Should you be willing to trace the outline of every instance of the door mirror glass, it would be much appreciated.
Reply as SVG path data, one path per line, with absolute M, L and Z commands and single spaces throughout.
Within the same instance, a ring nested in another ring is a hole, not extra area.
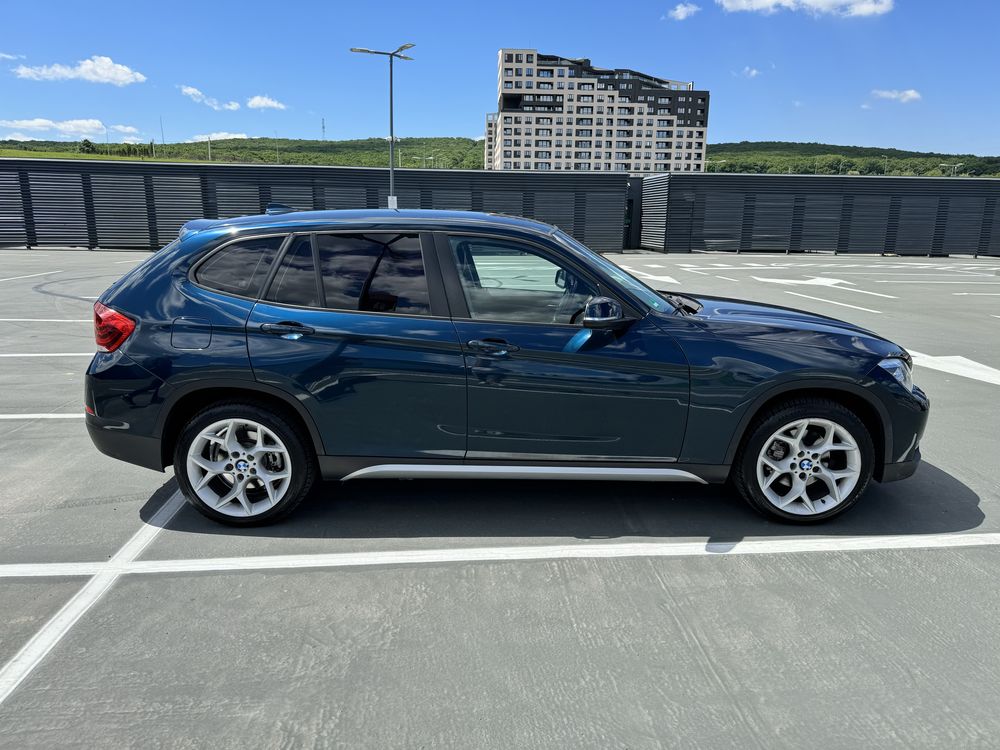
M 557 288 L 562 289 L 566 289 L 567 283 L 567 273 L 565 269 L 559 268 L 555 274 L 554 283 Z
M 616 300 L 606 297 L 594 297 L 587 302 L 584 310 L 583 325 L 588 328 L 603 329 L 620 327 L 628 322 L 624 315 L 621 304 Z

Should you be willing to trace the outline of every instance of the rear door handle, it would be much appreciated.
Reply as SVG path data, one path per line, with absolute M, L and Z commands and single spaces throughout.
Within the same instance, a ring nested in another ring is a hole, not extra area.
M 520 347 L 509 343 L 501 339 L 482 339 L 480 340 L 472 340 L 466 343 L 470 349 L 495 356 L 506 356 L 510 353 L 518 351 Z
M 297 340 L 305 335 L 309 335 L 315 332 L 314 328 L 292 321 L 287 321 L 279 323 L 264 323 L 260 325 L 260 330 L 266 333 L 290 340 Z

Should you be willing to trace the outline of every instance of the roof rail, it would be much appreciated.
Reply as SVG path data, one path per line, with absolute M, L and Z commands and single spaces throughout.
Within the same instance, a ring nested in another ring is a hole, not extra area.
M 265 210 L 265 214 L 270 215 L 278 215 L 297 211 L 294 208 L 284 204 L 272 202 L 267 205 Z

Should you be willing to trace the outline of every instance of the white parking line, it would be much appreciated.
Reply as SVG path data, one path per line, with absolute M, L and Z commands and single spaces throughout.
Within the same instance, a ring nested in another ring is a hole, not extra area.
M 847 291 L 859 293 L 891 299 L 899 299 L 896 296 L 860 289 L 853 287 L 837 286 L 836 288 L 843 291 Z
M 716 275 L 716 278 L 733 282 L 737 282 L 739 280 L 732 278 L 728 277 L 719 275 Z
M 498 562 L 564 559 L 654 558 L 732 556 L 953 548 L 1000 546 L 1000 532 L 963 534 L 881 535 L 858 537 L 776 538 L 730 542 L 701 542 L 573 543 L 569 544 L 377 551 L 192 559 L 140 560 L 114 557 L 107 562 L 0 564 L 0 579 L 75 576 L 123 575 L 358 567 L 452 563 Z
M 933 356 L 910 350 L 915 365 L 925 367 L 947 373 L 978 380 L 1000 386 L 1000 370 L 962 356 Z
M 826 299 L 813 296 L 792 291 L 784 291 L 788 294 L 836 305 L 877 314 L 881 314 L 881 311 L 871 309 Z
M 110 589 L 120 576 L 119 568 L 134 561 L 152 541 L 161 530 L 186 503 L 179 491 L 169 498 L 143 527 L 111 557 L 102 570 L 93 575 L 86 585 L 45 624 L 0 671 L 0 705 L 4 702 L 17 687 L 41 662 L 88 610 Z
M 7 358 L 43 358 L 76 357 L 92 357 L 95 352 L 78 352 L 74 353 L 0 353 L 0 357 Z
M 953 293 L 954 296 L 1000 296 L 1000 293 L 979 293 L 961 292 Z
M 887 280 L 879 279 L 873 281 L 873 283 L 912 284 L 950 284 L 973 285 L 1000 285 L 1000 282 L 959 281 L 944 281 L 902 280 Z
M 40 322 L 63 323 L 93 323 L 93 319 L 55 319 L 33 318 L 0 318 L 0 322 Z
M 4 278 L 0 279 L 0 282 L 22 279 L 31 278 L 45 275 L 49 275 L 62 272 L 61 270 L 53 270 L 55 271 L 50 271 L 31 274 L 17 276 Z
M 0 420 L 28 420 L 51 419 L 76 419 L 85 417 L 83 412 L 77 413 L 36 413 L 14 414 L 0 414 Z

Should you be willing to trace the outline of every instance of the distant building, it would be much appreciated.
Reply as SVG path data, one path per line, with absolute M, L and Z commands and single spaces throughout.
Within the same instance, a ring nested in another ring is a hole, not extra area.
M 487 115 L 484 151 L 484 167 L 495 170 L 549 170 L 651 172 L 704 170 L 710 92 L 694 89 L 694 83 L 664 79 L 628 69 L 605 69 L 592 66 L 589 59 L 574 59 L 540 53 L 533 49 L 504 49 L 498 52 L 498 111 Z

